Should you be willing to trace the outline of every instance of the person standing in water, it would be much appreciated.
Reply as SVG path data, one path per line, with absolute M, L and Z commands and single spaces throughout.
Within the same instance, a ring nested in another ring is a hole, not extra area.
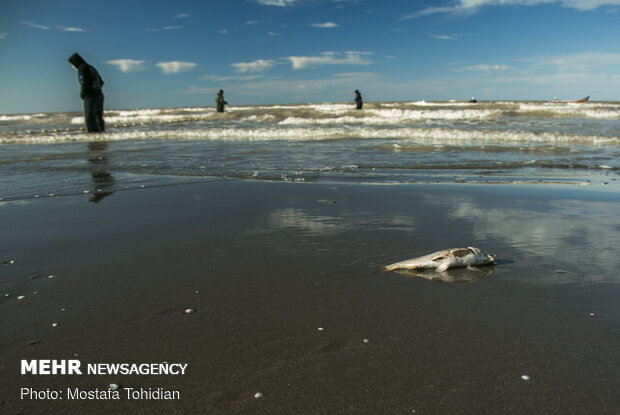
M 215 99 L 217 112 L 224 112 L 224 106 L 229 104 L 224 100 L 223 92 L 224 94 L 223 90 L 219 90 L 219 91 Z
M 354 100 L 356 104 L 356 108 L 357 110 L 361 110 L 363 105 L 363 103 L 361 95 L 358 89 L 354 91 L 355 97 L 354 95 Z
M 68 60 L 78 72 L 78 78 L 81 90 L 80 95 L 84 103 L 84 111 L 86 127 L 88 132 L 105 132 L 105 126 L 103 116 L 104 100 L 104 96 L 102 92 L 103 81 L 96 69 L 84 61 L 84 60 L 78 53 L 74 53 Z

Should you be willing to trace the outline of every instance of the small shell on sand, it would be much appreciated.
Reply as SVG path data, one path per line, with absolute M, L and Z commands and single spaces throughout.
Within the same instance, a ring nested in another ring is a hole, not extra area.
M 26 296 L 24 295 L 19 296 L 17 298 L 18 300 L 22 300 L 26 298 Z
M 263 397 L 264 395 L 262 393 L 258 392 L 253 396 L 257 399 L 259 399 Z
M 52 327 L 58 327 L 59 324 L 57 323 L 52 323 Z
M 526 381 L 530 380 L 530 377 L 527 375 L 522 375 L 521 378 L 522 379 Z
M 120 387 L 120 385 L 116 383 L 113 383 L 109 384 L 109 390 L 113 391 L 117 391 Z
M 196 313 L 196 310 L 192 308 L 188 308 L 183 311 L 184 314 L 191 314 Z
M 369 339 L 363 339 L 363 343 L 369 343 Z

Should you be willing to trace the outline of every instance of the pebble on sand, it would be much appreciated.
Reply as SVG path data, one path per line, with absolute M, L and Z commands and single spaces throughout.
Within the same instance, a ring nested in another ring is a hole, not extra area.
M 112 383 L 110 384 L 109 385 L 109 390 L 114 391 L 118 391 L 116 390 L 120 389 L 120 385 L 116 383 Z
M 262 393 L 258 392 L 253 396 L 257 399 L 259 399 L 263 397 L 264 395 Z
M 191 314 L 196 313 L 196 310 L 192 308 L 188 308 L 183 311 L 184 314 Z
M 59 324 L 57 323 L 52 323 L 52 327 L 58 327 Z
M 530 380 L 530 377 L 527 375 L 522 375 L 521 378 L 522 379 L 526 381 Z

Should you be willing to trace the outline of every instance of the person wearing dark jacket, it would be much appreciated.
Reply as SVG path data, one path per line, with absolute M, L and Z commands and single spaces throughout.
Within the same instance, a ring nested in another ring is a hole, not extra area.
M 359 90 L 355 90 L 354 92 L 355 96 L 354 95 L 354 100 L 356 104 L 356 109 L 358 110 L 362 109 L 363 104 L 361 95 L 360 94 Z
M 219 90 L 218 95 L 217 93 L 215 101 L 216 103 L 216 108 L 217 112 L 224 112 L 224 105 L 228 105 L 228 103 L 224 100 L 224 96 L 223 95 L 224 91 L 223 90 Z
M 84 60 L 78 53 L 74 53 L 68 60 L 78 72 L 78 78 L 81 90 L 80 96 L 84 102 L 84 111 L 86 126 L 88 132 L 103 132 L 105 128 L 103 117 L 104 97 L 101 89 L 104 83 L 96 69 L 84 61 Z

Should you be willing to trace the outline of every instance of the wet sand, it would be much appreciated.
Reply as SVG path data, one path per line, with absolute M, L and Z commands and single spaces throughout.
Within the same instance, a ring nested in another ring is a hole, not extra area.
M 401 414 L 613 414 L 620 408 L 620 310 L 616 304 L 620 294 L 618 243 L 620 195 L 602 188 L 503 185 L 423 185 L 379 186 L 220 181 L 118 192 L 92 204 L 88 195 L 50 198 L 0 204 L 0 280 L 0 412 L 10 414 L 90 413 Z M 498 264 L 477 273 L 468 270 L 450 271 L 453 277 L 474 282 L 444 283 L 392 273 L 374 273 L 382 265 L 443 249 L 470 245 L 496 253 Z M 20 359 L 79 359 L 84 370 L 87 363 L 187 363 L 186 375 L 20 375 Z M 107 390 L 110 383 L 121 384 L 120 400 L 67 400 L 67 389 Z M 127 388 L 178 391 L 179 400 L 126 399 Z M 61 391 L 63 399 L 20 399 L 21 389 Z M 182 314 L 189 307 L 197 313 Z

